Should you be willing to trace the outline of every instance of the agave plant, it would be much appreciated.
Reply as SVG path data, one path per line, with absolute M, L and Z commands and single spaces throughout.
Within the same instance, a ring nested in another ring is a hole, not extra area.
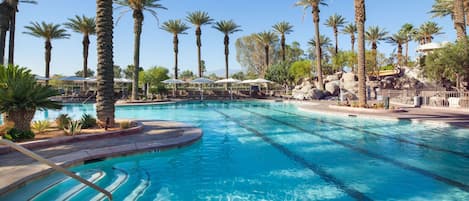
M 82 128 L 86 129 L 88 128 L 92 128 L 97 126 L 97 122 L 96 118 L 95 118 L 88 114 L 83 114 L 80 121 L 82 126 Z
M 61 114 L 56 118 L 55 122 L 58 128 L 62 130 L 66 128 L 69 124 L 71 120 L 71 118 L 67 115 L 69 114 Z
M 30 131 L 31 127 L 31 122 L 34 116 L 36 110 L 53 109 L 59 109 L 63 106 L 55 101 L 48 99 L 53 96 L 59 95 L 58 91 L 53 89 L 49 86 L 40 85 L 36 81 L 34 77 L 27 68 L 9 65 L 7 67 L 0 65 L 0 112 L 4 114 L 4 118 L 5 122 L 10 122 L 14 123 L 14 128 L 21 131 Z
M 82 123 L 78 120 L 74 121 L 71 121 L 68 126 L 68 128 L 63 131 L 65 131 L 67 135 L 69 135 L 73 136 L 80 133 L 82 128 Z
M 49 121 L 47 120 L 41 120 L 39 121 L 34 121 L 32 125 L 32 129 L 38 133 L 42 133 L 47 130 L 50 126 L 51 125 Z

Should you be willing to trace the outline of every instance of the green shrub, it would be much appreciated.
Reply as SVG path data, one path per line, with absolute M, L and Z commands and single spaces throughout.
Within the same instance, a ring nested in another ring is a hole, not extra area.
M 69 124 L 71 120 L 71 118 L 67 115 L 69 114 L 61 114 L 56 118 L 55 123 L 56 123 L 58 128 L 62 130 L 66 128 Z
M 131 121 L 121 121 L 123 122 L 119 122 L 121 123 L 119 124 L 121 129 L 126 129 L 131 127 Z
M 43 132 L 50 127 L 50 122 L 47 120 L 44 120 L 40 121 L 34 121 L 32 125 L 32 129 L 38 133 L 42 133 Z
M 18 129 L 14 128 L 12 128 L 4 135 L 5 139 L 6 139 L 17 142 L 18 141 L 29 139 L 34 139 L 35 133 L 31 131 L 22 131 Z
M 67 129 L 64 129 L 65 133 L 68 135 L 69 135 L 73 136 L 80 133 L 82 128 L 82 124 L 81 122 L 77 120 L 78 121 L 70 121 L 70 122 Z
M 359 105 L 357 101 L 353 101 L 352 103 L 351 101 L 351 107 L 358 107 Z
M 83 114 L 83 116 L 81 118 L 80 122 L 82 126 L 80 127 L 84 129 L 96 127 L 97 126 L 97 122 L 96 118 L 95 118 L 88 114 Z

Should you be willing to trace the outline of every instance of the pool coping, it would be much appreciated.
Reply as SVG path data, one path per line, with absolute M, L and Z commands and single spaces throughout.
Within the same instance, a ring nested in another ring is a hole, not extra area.
M 203 135 L 202 129 L 183 123 L 171 121 L 164 121 L 171 123 L 177 123 L 182 131 L 178 136 L 166 139 L 131 143 L 129 144 L 81 150 L 62 155 L 59 155 L 48 159 L 63 167 L 67 168 L 78 165 L 82 165 L 88 161 L 109 159 L 116 157 L 121 157 L 141 153 L 155 151 L 160 151 L 175 148 L 180 148 L 191 144 L 199 140 Z M 9 178 L 2 178 L 4 183 L 0 182 L 0 196 L 1 196 L 18 189 L 31 182 L 49 175 L 55 171 L 53 169 L 46 165 L 35 162 L 35 163 L 16 168 L 14 172 L 16 174 L 8 174 Z M 160 134 L 163 135 L 171 135 L 169 134 Z M 141 128 L 143 133 L 143 125 Z
M 134 127 L 126 129 L 119 130 L 113 131 L 107 131 L 99 133 L 87 134 L 71 136 L 66 136 L 48 139 L 38 140 L 26 142 L 21 142 L 16 144 L 23 146 L 23 147 L 29 149 L 34 149 L 39 148 L 56 145 L 64 143 L 76 142 L 88 140 L 92 140 L 108 138 L 136 134 L 143 131 L 143 123 L 136 121 L 131 122 L 138 124 Z M 12 152 L 14 150 L 11 148 L 6 146 L 0 145 L 0 154 L 4 154 Z

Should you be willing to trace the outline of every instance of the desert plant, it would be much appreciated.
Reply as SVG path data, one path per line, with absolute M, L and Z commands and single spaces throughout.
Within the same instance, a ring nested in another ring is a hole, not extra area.
M 60 114 L 55 120 L 55 122 L 58 128 L 62 130 L 66 128 L 69 124 L 71 120 L 71 118 L 67 115 L 69 114 Z
M 90 128 L 96 127 L 97 126 L 97 122 L 96 118 L 95 118 L 88 114 L 83 114 L 80 120 L 81 125 L 82 125 L 81 127 L 85 129 Z
M 73 136 L 80 133 L 82 128 L 82 124 L 81 121 L 75 120 L 77 121 L 70 121 L 67 129 L 64 130 L 67 135 Z
M 123 121 L 121 122 L 120 123 L 120 128 L 123 129 L 127 129 L 131 127 L 131 121 Z
M 43 120 L 41 121 L 34 121 L 32 124 L 32 129 L 38 133 L 42 133 L 43 132 L 48 128 L 50 127 L 50 122 L 47 120 Z
M 16 142 L 21 141 L 27 139 L 33 139 L 35 135 L 32 131 L 28 130 L 27 131 L 21 130 L 15 128 L 11 128 L 13 129 L 8 130 L 6 134 L 4 136 L 5 139 L 10 140 Z

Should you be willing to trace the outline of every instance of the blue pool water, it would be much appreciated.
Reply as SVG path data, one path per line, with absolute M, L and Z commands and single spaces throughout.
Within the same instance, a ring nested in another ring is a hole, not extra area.
M 200 102 L 150 106 L 124 106 L 116 108 L 116 117 L 128 119 L 158 119 L 179 121 L 201 127 L 204 132 L 203 138 L 195 144 L 179 149 L 121 157 L 70 168 L 85 178 L 113 192 L 115 200 L 439 200 L 469 200 L 469 131 L 448 126 L 411 123 L 407 121 L 395 121 L 338 117 L 301 112 L 293 105 L 281 103 L 251 102 Z M 32 183 L 0 200 L 78 200 L 100 200 L 105 199 L 96 192 L 58 174 L 54 174 L 46 178 Z M 53 119 L 60 113 L 67 113 L 76 118 L 85 113 L 94 114 L 94 105 L 66 105 L 61 112 L 38 112 L 36 119 Z

